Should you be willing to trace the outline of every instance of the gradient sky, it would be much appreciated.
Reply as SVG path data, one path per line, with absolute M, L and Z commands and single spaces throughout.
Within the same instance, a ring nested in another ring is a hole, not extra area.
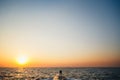
M 120 66 L 118 63 L 120 62 L 120 56 L 119 52 L 120 48 L 120 42 L 119 44 L 120 38 L 120 14 L 120 1 L 116 0 L 0 0 L 0 66 L 16 66 L 15 60 L 18 56 L 22 55 L 26 55 L 29 59 L 29 66 L 39 66 L 37 67 L 46 66 L 63 66 L 61 67 L 72 66 Z

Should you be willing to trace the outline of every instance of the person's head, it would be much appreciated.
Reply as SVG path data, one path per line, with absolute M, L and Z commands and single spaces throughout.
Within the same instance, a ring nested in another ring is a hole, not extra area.
M 62 70 L 60 70 L 59 73 L 62 74 Z

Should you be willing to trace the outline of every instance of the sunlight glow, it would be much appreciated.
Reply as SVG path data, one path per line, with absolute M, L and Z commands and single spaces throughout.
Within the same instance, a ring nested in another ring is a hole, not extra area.
M 22 56 L 17 59 L 18 64 L 23 65 L 27 63 L 28 62 L 28 58 L 24 56 Z

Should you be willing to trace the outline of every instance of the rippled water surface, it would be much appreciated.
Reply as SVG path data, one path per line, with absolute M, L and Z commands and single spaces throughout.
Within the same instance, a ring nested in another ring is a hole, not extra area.
M 53 77 L 60 71 L 58 70 L 62 70 L 63 71 L 63 75 L 65 76 L 67 80 L 120 80 L 120 68 L 0 68 L 0 80 L 53 80 Z

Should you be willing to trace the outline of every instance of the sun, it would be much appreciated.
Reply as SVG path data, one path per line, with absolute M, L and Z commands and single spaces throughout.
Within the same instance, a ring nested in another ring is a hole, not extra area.
M 23 65 L 27 63 L 28 62 L 28 58 L 24 56 L 21 56 L 17 58 L 17 63 L 21 65 Z

